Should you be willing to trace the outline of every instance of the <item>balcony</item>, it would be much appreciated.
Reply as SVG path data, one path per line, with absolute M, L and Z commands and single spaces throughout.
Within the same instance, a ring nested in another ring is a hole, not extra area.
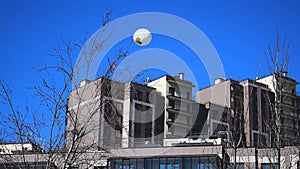
M 189 129 L 192 127 L 186 124 L 179 123 L 175 121 L 172 125 L 179 127 L 180 127 L 184 128 Z
M 180 86 L 184 86 L 190 88 L 192 88 L 196 86 L 194 85 L 193 84 L 193 83 L 189 81 L 184 80 L 179 78 L 175 78 L 173 77 L 167 76 L 167 80 L 168 82 L 179 86 L 180 84 Z
M 172 125 L 185 128 L 189 129 L 191 126 L 189 124 L 182 122 L 181 122 L 177 120 L 175 120 L 171 118 L 167 119 L 166 123 L 170 126 L 174 126 Z
M 170 105 L 169 106 L 168 104 L 167 109 L 174 109 L 174 106 Z
M 281 127 L 283 130 L 283 132 L 289 132 L 287 131 L 293 132 L 297 132 L 298 130 L 296 126 L 288 126 L 284 124 L 282 124 Z
M 289 103 L 281 102 L 282 107 L 286 107 L 292 109 L 297 109 L 299 108 L 295 105 Z
M 287 92 L 282 92 L 283 95 L 286 96 L 293 98 L 298 98 L 299 96 L 295 94 Z
M 174 94 L 170 94 L 166 97 L 170 100 L 172 100 L 188 103 L 194 103 L 194 101 L 189 99 L 178 96 L 172 95 Z
M 287 111 L 283 111 L 280 115 L 284 116 L 286 118 L 292 119 L 299 118 L 298 116 L 297 118 L 297 113 L 295 113 Z
M 174 119 L 169 119 L 171 118 L 167 119 L 167 122 L 172 123 L 174 122 Z
M 175 109 L 172 107 L 168 108 L 167 107 L 167 111 L 171 113 L 174 113 L 188 116 L 193 117 L 194 115 L 194 114 L 189 112 L 177 109 Z

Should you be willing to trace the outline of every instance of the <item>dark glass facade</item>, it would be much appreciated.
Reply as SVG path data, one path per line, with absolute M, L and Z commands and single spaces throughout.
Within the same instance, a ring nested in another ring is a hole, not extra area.
M 221 159 L 217 156 L 188 156 L 186 157 L 159 157 L 137 158 L 129 158 L 131 159 L 125 158 L 117 158 L 109 159 L 109 167 L 107 168 L 114 169 L 217 169 L 221 168 Z

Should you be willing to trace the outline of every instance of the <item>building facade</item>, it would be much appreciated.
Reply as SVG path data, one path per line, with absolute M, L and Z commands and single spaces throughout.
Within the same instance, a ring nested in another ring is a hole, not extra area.
M 215 83 L 211 86 L 200 90 L 196 92 L 196 102 L 203 104 L 209 105 L 209 113 L 207 121 L 209 124 L 208 135 L 214 135 L 219 133 L 223 135 L 227 138 L 228 144 L 232 145 L 245 146 L 246 144 L 244 129 L 245 122 L 244 113 L 244 95 L 243 86 L 240 85 L 238 81 L 230 79 L 225 80 L 225 79 L 220 78 L 215 80 Z
M 164 115 L 163 124 L 164 128 L 163 133 L 163 139 L 170 138 L 182 138 L 188 136 L 194 124 L 195 120 L 197 116 L 199 106 L 196 102 L 192 100 L 192 88 L 195 87 L 191 82 L 184 79 L 184 74 L 180 73 L 178 77 L 174 77 L 166 75 L 150 82 L 146 85 L 155 88 L 158 93 L 164 98 L 163 105 L 164 103 L 163 117 Z
M 156 137 L 160 131 L 162 127 L 156 127 L 156 124 L 160 122 L 163 108 L 161 107 L 162 99 L 155 89 L 151 87 L 131 82 L 127 83 L 122 83 L 109 80 L 102 81 L 99 79 L 95 81 L 86 82 L 77 89 L 71 92 L 69 99 L 69 116 L 67 122 L 67 130 L 70 134 L 67 138 L 67 145 L 72 144 L 72 136 L 74 136 L 74 130 L 85 129 L 89 131 L 81 141 L 81 146 L 90 146 L 95 148 L 100 147 L 107 149 L 118 148 L 135 147 L 141 144 L 149 143 L 154 144 L 160 142 L 160 137 Z M 78 120 L 73 120 L 75 118 Z
M 247 147 L 269 147 L 271 144 L 271 138 L 270 132 L 271 130 L 270 125 L 272 122 L 273 116 L 272 118 L 271 106 L 274 105 L 274 93 L 269 89 L 267 85 L 260 83 L 250 79 L 247 79 L 240 82 L 243 87 L 244 95 L 244 110 L 245 124 L 244 124 L 246 139 Z
M 287 145 L 299 145 L 300 141 L 299 142 L 300 136 L 299 130 L 300 128 L 300 101 L 299 103 L 300 97 L 296 93 L 296 85 L 299 83 L 294 79 L 287 76 L 287 72 L 282 72 L 284 73 L 279 73 L 270 75 L 262 78 L 257 79 L 256 81 L 267 85 L 270 90 L 275 93 L 275 103 L 272 110 L 273 114 L 278 114 L 276 121 L 276 126 L 278 126 L 280 131 L 279 130 L 281 141 L 282 146 Z
M 164 148 L 160 147 L 132 149 L 112 150 L 111 154 L 112 154 L 108 160 L 109 167 L 112 169 L 139 168 L 138 169 L 187 169 L 214 169 L 223 168 L 223 166 L 225 159 L 228 161 L 225 157 L 225 152 L 222 146 L 218 145 L 206 145 L 197 145 L 191 146 L 185 145 L 174 147 L 166 147 Z
M 192 98 L 192 90 L 194 86 L 190 81 L 184 79 L 184 74 L 174 77 L 167 75 L 150 81 L 145 85 L 130 82 L 124 83 L 100 78 L 94 81 L 83 81 L 79 88 L 70 92 L 68 106 L 68 115 L 66 121 L 66 143 L 64 149 L 74 145 L 85 163 L 79 163 L 69 164 L 79 168 L 125 169 L 132 168 L 166 169 L 223 168 L 262 168 L 289 168 L 296 169 L 300 168 L 299 159 L 299 147 L 294 143 L 299 141 L 299 98 L 296 94 L 296 81 L 284 76 L 284 83 L 289 84 L 281 88 L 280 96 L 275 92 L 279 89 L 270 87 L 274 82 L 272 76 L 254 80 L 247 79 L 240 82 L 230 79 L 217 79 L 214 85 L 196 92 L 196 102 Z M 49 164 L 42 160 L 35 160 L 47 157 L 47 154 L 37 147 L 22 144 L 20 145 L 6 145 L 6 150 L 0 148 L 0 168 L 18 166 L 22 168 L 23 164 L 39 168 Z M 273 144 L 272 125 L 274 121 L 274 112 L 273 108 L 280 108 L 280 124 L 284 143 L 279 151 L 275 151 Z M 16 161 L 9 163 L 3 158 L 8 154 L 14 157 L 24 157 Z M 58 155 L 63 161 L 63 154 Z M 278 158 L 278 152 L 280 152 L 280 162 Z M 59 166 L 59 162 L 53 166 Z M 279 103 L 279 107 L 274 106 Z

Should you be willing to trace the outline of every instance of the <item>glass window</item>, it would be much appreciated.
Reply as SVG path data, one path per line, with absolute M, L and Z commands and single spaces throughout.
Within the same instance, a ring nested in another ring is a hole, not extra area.
M 169 100 L 169 104 L 167 104 L 171 107 L 169 108 L 174 108 L 175 106 L 175 102 L 173 100 Z
M 279 169 L 279 167 L 277 163 L 272 164 L 270 163 L 265 163 L 267 164 L 262 164 L 262 169 Z
M 166 169 L 179 169 L 180 167 L 178 166 L 180 166 L 178 162 L 179 162 L 179 160 L 175 158 L 167 158 Z
M 116 169 L 122 169 L 122 160 L 115 160 L 115 164 L 114 165 Z
M 123 104 L 118 102 L 114 102 L 117 110 L 120 112 L 124 111 L 123 110 Z
M 150 158 L 128 159 L 126 158 L 122 160 L 123 159 L 111 159 L 110 158 L 109 163 L 112 169 L 140 169 L 138 168 L 145 169 L 215 169 L 220 167 L 217 165 L 218 157 L 201 157 L 197 156 L 199 157 L 158 157 Z
M 191 112 L 190 107 L 189 103 L 188 105 L 187 103 L 187 109 L 186 110 L 187 112 Z
M 174 158 L 174 162 L 175 166 L 174 164 L 174 169 L 185 169 L 183 168 L 182 167 L 182 158 Z
M 151 158 L 147 158 L 146 160 L 145 158 L 145 167 L 144 165 L 145 169 L 152 169 L 152 159 Z
M 175 88 L 171 87 L 169 87 L 169 94 L 170 94 L 174 96 L 175 94 Z
M 258 147 L 258 134 L 253 132 L 253 145 L 254 147 Z
M 192 167 L 190 168 L 194 169 L 198 169 L 199 168 L 198 163 L 199 165 L 199 158 L 197 157 L 193 157 L 192 160 Z
M 242 163 L 237 163 L 236 166 L 237 164 L 236 169 L 244 169 L 244 164 Z M 230 164 L 230 166 L 228 166 L 228 169 L 234 169 L 234 164 Z
M 188 92 L 186 92 L 186 98 L 189 99 L 190 99 L 190 93 Z
M 136 167 L 135 162 L 136 164 L 136 159 L 132 159 L 130 160 L 124 160 L 123 163 L 123 168 L 121 169 L 136 169 L 135 165 Z
M 211 162 L 209 157 L 200 157 L 199 164 L 198 165 L 198 169 L 213 169 L 213 165 L 212 162 Z
M 159 159 L 157 158 L 153 158 L 152 161 L 152 169 L 158 169 L 159 167 Z
M 251 98 L 250 100 L 249 107 L 250 115 L 252 118 L 252 129 L 257 130 L 258 130 L 258 125 L 259 127 L 258 120 L 258 110 L 257 95 L 257 88 L 253 87 L 251 89 L 250 87 L 251 95 L 252 100 Z
M 137 159 L 137 164 L 136 168 L 139 169 L 140 168 L 144 168 L 144 159 Z
M 191 169 L 191 158 L 189 157 L 185 157 L 187 158 L 183 158 L 183 162 L 182 163 L 183 167 L 181 168 L 187 169 Z
M 150 93 L 148 92 L 146 92 L 146 102 L 149 103 L 150 103 Z

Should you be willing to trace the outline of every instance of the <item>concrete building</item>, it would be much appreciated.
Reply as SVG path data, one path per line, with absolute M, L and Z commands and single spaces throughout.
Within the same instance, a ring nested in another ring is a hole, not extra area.
M 225 157 L 225 153 L 223 147 L 219 145 L 208 145 L 206 144 L 190 146 L 187 144 L 175 147 L 156 147 L 129 149 L 119 149 L 111 151 L 111 155 L 108 161 L 110 169 L 123 169 L 127 168 L 150 169 L 170 169 L 168 168 L 177 169 L 198 169 L 207 168 L 212 169 L 223 168 L 223 164 L 226 164 L 225 160 L 229 159 Z
M 149 82 L 145 85 L 130 82 L 125 84 L 113 81 L 105 81 L 105 83 L 99 79 L 95 81 L 83 81 L 81 87 L 70 93 L 69 106 L 69 111 L 79 117 L 80 121 L 84 121 L 81 123 L 88 123 L 86 127 L 96 129 L 96 131 L 91 131 L 89 135 L 84 138 L 89 140 L 83 142 L 89 145 L 95 145 L 95 147 L 117 148 L 138 147 L 147 144 L 158 144 L 164 147 L 164 139 L 172 139 L 183 138 L 191 135 L 192 128 L 196 130 L 197 127 L 196 118 L 199 113 L 207 114 L 207 110 L 204 106 L 199 104 L 192 100 L 192 88 L 195 86 L 189 81 L 184 79 L 184 74 L 180 73 L 177 77 L 167 75 Z M 70 122 L 71 116 L 68 121 L 68 131 L 72 132 L 72 122 Z M 102 104 L 105 106 L 100 106 Z M 87 119 L 90 121 L 85 121 Z
M 32 143 L 22 143 L 24 144 L 18 143 L 6 143 L 4 144 L 0 144 L 0 154 L 17 154 L 21 152 L 32 153 L 38 153 L 36 152 L 42 153 L 43 151 L 44 150 L 40 147 Z
M 271 137 L 270 132 L 270 125 L 272 121 L 271 111 L 270 106 L 274 105 L 274 93 L 269 89 L 267 85 L 260 83 L 250 79 L 247 79 L 240 82 L 243 87 L 244 99 L 244 114 L 245 122 L 244 126 L 245 130 L 244 130 L 246 138 L 246 143 L 247 147 L 267 147 L 271 145 L 270 138 Z
M 220 79 L 216 79 L 214 84 L 206 88 L 200 90 L 196 92 L 196 102 L 203 104 L 209 105 L 209 110 L 207 122 L 209 123 L 208 130 L 208 135 L 213 135 L 219 132 L 223 132 L 226 136 L 229 144 L 239 144 L 240 147 L 246 144 L 245 139 L 244 126 L 245 122 L 244 115 L 244 106 L 243 101 L 244 99 L 243 86 L 240 85 L 239 82 L 231 79 L 226 80 L 221 78 Z
M 155 88 L 158 93 L 164 98 L 163 102 L 164 106 L 163 125 L 163 139 L 170 138 L 181 138 L 186 137 L 189 135 L 192 128 L 195 122 L 196 117 L 198 112 L 199 106 L 196 102 L 192 100 L 192 90 L 195 86 L 189 81 L 184 79 L 184 74 L 180 73 L 178 77 L 174 77 L 167 75 L 162 77 L 154 80 L 148 83 L 147 86 Z
M 253 147 L 245 148 L 238 148 L 236 154 L 236 158 L 234 155 L 234 150 L 229 148 L 225 150 L 229 157 L 229 167 L 227 168 L 233 169 L 235 158 L 236 160 L 236 165 L 238 169 L 275 169 L 279 168 L 279 163 L 280 163 L 280 168 L 285 169 L 297 169 L 300 167 L 299 158 L 299 150 L 297 147 L 293 146 L 288 146 L 280 149 L 281 154 L 280 162 L 279 162 L 278 161 L 277 155 L 277 151 L 271 148 L 257 148 Z
M 275 102 L 276 96 L 265 80 L 264 84 L 260 79 L 254 80 L 247 79 L 240 82 L 230 79 L 217 79 L 214 85 L 196 92 L 196 101 L 192 101 L 192 90 L 194 85 L 184 78 L 184 74 L 180 74 L 178 77 L 164 76 L 152 81 L 148 81 L 147 86 L 131 82 L 125 83 L 102 79 L 98 79 L 94 81 L 83 81 L 78 89 L 72 91 L 69 96 L 68 115 L 66 122 L 66 146 L 77 146 L 76 151 L 80 152 L 85 163 L 72 163 L 72 167 L 83 168 L 119 169 L 138 168 L 188 169 L 201 168 L 232 168 L 235 164 L 239 168 L 277 168 L 280 163 L 281 168 L 289 168 L 296 169 L 300 168 L 299 149 L 295 146 L 286 146 L 281 148 L 280 161 L 278 161 L 277 152 L 272 146 L 269 123 L 273 117 L 270 108 Z M 0 144 L 0 168 L 17 166 L 22 169 L 24 164 L 38 168 L 43 168 L 47 163 L 41 159 L 47 159 L 47 153 L 41 152 L 32 145 L 25 145 L 21 146 L 17 145 L 5 145 L 5 150 Z M 296 81 L 291 81 L 291 87 L 285 88 L 281 99 L 283 110 L 290 110 L 282 114 L 283 119 L 293 120 L 293 130 L 296 134 L 295 123 L 299 125 L 295 119 L 299 113 L 298 105 L 295 89 Z M 7 162 L 4 154 L 16 157 L 17 161 Z M 63 154 L 58 154 L 58 158 L 64 159 Z M 283 116 L 291 111 L 290 116 Z M 54 166 L 60 166 L 58 161 Z
M 47 160 L 44 160 L 47 158 L 48 154 L 44 153 L 44 150 L 40 147 L 39 146 L 32 143 L 27 142 L 27 143 L 20 144 L 22 143 L 1 143 L 0 146 L 0 169 L 8 169 L 23 168 L 42 169 L 47 167 Z
M 296 147 L 287 147 L 281 148 L 281 160 L 278 162 L 276 151 L 272 149 L 254 148 L 238 148 L 236 151 L 236 155 L 234 155 L 234 150 L 231 148 L 225 148 L 218 140 L 216 144 L 210 142 L 196 143 L 198 144 L 185 142 L 182 144 L 176 144 L 176 146 L 158 147 L 133 148 L 119 149 L 112 149 L 110 157 L 108 159 L 108 166 L 112 169 L 125 169 L 129 168 L 148 169 L 170 169 L 168 168 L 177 169 L 233 169 L 235 165 L 237 169 L 265 169 L 278 168 L 280 163 L 281 168 L 297 169 L 300 167 L 299 158 L 299 149 Z
M 284 72 L 280 74 L 274 74 L 261 78 L 257 79 L 256 81 L 267 85 L 270 90 L 275 93 L 275 101 L 276 103 L 273 110 L 273 113 L 278 112 L 279 118 L 277 124 L 280 129 L 280 133 L 282 141 L 281 141 L 283 145 L 299 145 L 300 141 L 300 135 L 299 131 L 300 127 L 300 101 L 299 103 L 300 97 L 296 93 L 296 85 L 299 84 L 296 80 L 287 76 L 287 72 Z
M 208 103 L 213 103 L 217 105 L 223 106 L 226 111 L 222 111 L 222 108 L 215 111 L 209 110 L 208 122 L 213 120 L 212 124 L 217 123 L 224 124 L 222 130 L 226 130 L 226 125 L 228 126 L 227 131 L 228 137 L 232 142 L 233 140 L 229 138 L 241 138 L 243 143 L 241 145 L 249 147 L 268 147 L 272 146 L 272 127 L 271 125 L 274 120 L 274 114 L 272 110 L 274 106 L 276 96 L 273 89 L 270 87 L 272 76 L 270 76 L 263 79 L 253 80 L 247 79 L 240 82 L 230 79 L 226 80 L 222 79 L 217 79 L 215 84 L 207 88 L 197 91 L 196 96 L 196 101 L 203 104 Z M 288 86 L 283 95 L 283 114 L 281 119 L 284 123 L 282 126 L 284 135 L 290 136 L 289 141 L 285 140 L 285 145 L 292 145 L 291 141 L 299 140 L 299 129 L 299 109 L 296 104 L 299 97 L 296 95 L 295 91 L 296 81 L 286 78 Z M 223 114 L 223 118 L 218 122 L 213 118 L 213 114 Z M 211 124 L 210 129 L 214 129 L 214 133 L 217 131 L 215 126 Z M 233 135 L 237 132 L 242 135 Z M 287 93 L 287 91 L 291 92 L 293 93 Z M 211 130 L 209 134 L 213 133 Z
M 160 108 L 161 98 L 157 93 L 154 88 L 130 82 L 125 84 L 123 83 L 107 80 L 103 81 L 99 80 L 84 82 L 78 89 L 71 91 L 69 98 L 69 116 L 67 120 L 67 129 L 69 133 L 67 137 L 67 145 L 72 144 L 72 139 L 69 139 L 79 128 L 85 127 L 89 132 L 81 141 L 82 142 L 80 146 L 93 146 L 89 148 L 97 149 L 98 146 L 106 149 L 119 148 L 134 147 L 147 143 L 155 144 L 159 142 L 159 137 L 155 137 L 160 129 L 155 127 L 155 123 L 159 123 L 162 108 Z M 72 119 L 77 118 L 77 121 Z

